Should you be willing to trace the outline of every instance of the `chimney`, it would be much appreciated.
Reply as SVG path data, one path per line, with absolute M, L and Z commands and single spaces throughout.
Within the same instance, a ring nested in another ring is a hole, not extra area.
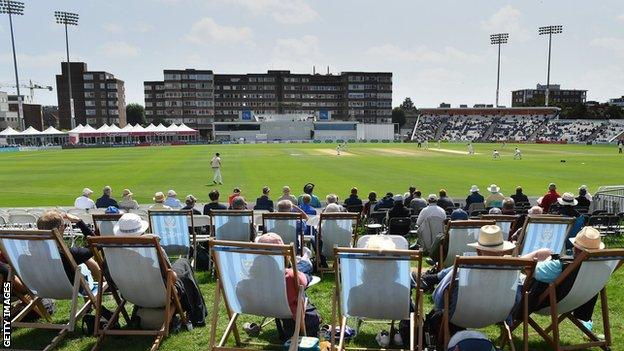
M 315 67 L 313 64 L 313 75 L 317 74 L 315 72 Z

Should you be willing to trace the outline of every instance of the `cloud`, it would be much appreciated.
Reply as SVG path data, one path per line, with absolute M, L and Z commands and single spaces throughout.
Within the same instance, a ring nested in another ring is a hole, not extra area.
M 622 14 L 618 16 L 617 19 L 620 21 L 624 21 L 624 14 Z
M 102 26 L 102 28 L 106 31 L 110 33 L 118 33 L 122 32 L 123 28 L 121 25 L 113 23 L 107 23 Z
M 530 37 L 528 31 L 522 26 L 520 22 L 522 14 L 521 11 L 510 5 L 508 5 L 501 8 L 488 19 L 481 22 L 481 28 L 492 33 L 497 32 L 508 32 L 510 35 L 510 39 L 517 39 L 521 41 L 527 40 Z
M 141 33 L 147 33 L 152 31 L 156 28 L 154 26 L 148 23 L 143 22 L 139 22 L 133 27 L 134 31 Z
M 596 38 L 591 41 L 591 45 L 613 51 L 617 56 L 624 57 L 624 38 L 606 37 L 604 38 Z
M 403 62 L 440 63 L 454 62 L 467 63 L 480 63 L 484 61 L 484 57 L 474 54 L 467 53 L 456 48 L 449 46 L 444 47 L 441 51 L 432 50 L 425 46 L 420 46 L 413 49 L 405 49 L 393 44 L 383 44 L 383 45 L 371 47 L 365 52 L 371 56 L 375 56 L 392 61 Z
M 252 44 L 253 32 L 249 27 L 238 27 L 221 25 L 217 23 L 211 17 L 205 17 L 193 24 L 190 31 L 186 36 L 187 40 L 193 43 L 200 44 L 206 44 L 209 42 L 214 42 L 224 44 L 229 44 L 244 43 L 250 45 Z
M 319 40 L 316 36 L 310 35 L 305 35 L 299 38 L 295 38 L 277 39 L 276 44 L 272 51 L 270 66 L 277 69 L 287 69 L 294 70 L 309 69 L 322 57 Z
M 57 67 L 60 71 L 60 63 L 66 59 L 65 52 L 63 51 L 56 51 L 33 55 L 35 54 L 19 53 L 17 54 L 18 66 L 20 69 L 25 68 L 48 68 Z M 5 64 L 13 64 L 13 58 L 10 51 L 0 56 L 0 63 Z M 72 59 L 76 59 L 77 55 L 72 55 Z
M 304 0 L 225 0 L 226 2 L 236 4 L 245 8 L 256 16 L 263 15 L 269 15 L 277 22 L 285 24 L 300 24 L 312 22 L 319 17 L 318 13 Z
M 111 41 L 104 44 L 100 46 L 99 51 L 102 55 L 108 58 L 113 59 L 122 59 L 133 58 L 138 57 L 140 53 L 140 49 L 136 46 L 128 43 L 124 41 Z

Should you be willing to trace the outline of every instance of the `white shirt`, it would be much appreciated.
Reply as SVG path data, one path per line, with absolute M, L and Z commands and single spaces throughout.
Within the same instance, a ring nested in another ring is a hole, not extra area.
M 92 209 L 96 208 L 95 203 L 93 200 L 85 196 L 81 196 L 77 198 L 76 199 L 74 205 L 75 208 L 84 209 Z
M 221 160 L 220 157 L 216 156 L 214 156 L 211 161 L 211 167 L 214 168 L 220 168 L 221 164 Z
M 428 206 L 422 209 L 418 216 L 417 223 L 417 225 L 421 225 L 424 221 L 426 219 L 430 217 L 437 217 L 442 219 L 446 219 L 446 214 L 445 210 L 444 210 L 436 204 L 429 204 Z

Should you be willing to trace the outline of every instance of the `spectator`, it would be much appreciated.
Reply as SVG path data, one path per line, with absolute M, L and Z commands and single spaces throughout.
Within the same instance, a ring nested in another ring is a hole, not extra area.
M 284 186 L 282 190 L 282 195 L 278 200 L 278 201 L 285 200 L 290 200 L 294 206 L 295 205 L 299 203 L 298 202 L 297 198 L 293 195 L 291 194 L 291 190 L 289 186 Z
M 491 184 L 487 189 L 490 193 L 490 195 L 486 198 L 485 205 L 486 208 L 496 207 L 500 208 L 502 207 L 502 203 L 505 198 L 505 196 L 501 193 L 500 192 L 500 187 L 499 187 L 495 184 Z
M 416 190 L 414 193 L 413 198 L 408 206 L 412 209 L 413 213 L 418 214 L 423 208 L 427 207 L 427 203 L 428 202 L 421 198 L 422 194 L 420 190 Z
M 245 200 L 242 196 L 237 196 L 239 197 L 235 197 L 232 201 L 232 204 L 230 208 L 232 210 L 246 210 L 247 208 L 247 204 Z
M 299 209 L 300 208 L 308 215 L 316 215 L 317 211 L 310 205 L 312 197 L 308 194 L 305 194 L 301 196 L 301 205 L 299 205 Z
M 408 207 L 410 206 L 411 201 L 414 197 L 414 193 L 416 190 L 417 189 L 413 186 L 410 186 L 409 189 L 409 195 L 405 196 L 404 203 L 405 206 Z
M 376 192 L 372 191 L 374 192 L 370 192 L 368 196 L 368 202 L 365 204 L 364 205 L 362 212 L 362 213 L 364 216 L 368 216 L 370 214 L 371 210 L 371 206 L 375 206 L 373 205 L 377 203 L 377 196 Z
M 233 199 L 241 195 L 241 191 L 239 187 L 233 189 L 233 193 L 228 197 L 228 205 L 231 209 Z
M 110 197 L 112 192 L 112 190 L 110 186 L 105 186 L 103 189 L 103 193 L 102 197 L 98 198 L 96 201 L 96 207 L 99 208 L 108 208 L 109 206 L 113 206 L 119 208 L 119 206 L 116 200 Z
M 351 206 L 360 206 L 362 205 L 362 201 L 358 196 L 358 189 L 354 186 L 351 190 L 350 195 L 344 202 L 347 208 Z
M 483 204 L 484 202 L 484 197 L 479 193 L 479 189 L 476 185 L 472 185 L 470 190 L 470 194 L 466 199 L 466 204 L 465 209 L 468 210 L 470 209 L 470 205 L 473 204 L 479 204 L 479 203 Z
M 453 208 L 454 210 L 455 206 L 452 198 L 448 197 L 445 189 L 441 189 L 439 192 L 439 198 L 437 204 L 440 207 L 444 209 Z
M 149 207 L 150 210 L 171 210 L 171 207 L 164 205 L 165 197 L 164 193 L 162 192 L 156 192 L 153 198 L 154 204 Z
M 588 201 L 589 200 L 591 203 L 592 199 L 592 195 L 589 193 L 587 185 L 581 185 L 578 190 L 580 191 L 581 189 L 585 190 L 585 195 L 584 195 Z
M 589 200 L 587 194 L 588 196 L 587 189 L 580 186 L 579 191 L 579 195 L 576 199 L 579 207 L 589 208 L 591 204 L 591 201 Z
M 289 200 L 280 200 L 277 204 L 277 211 L 280 213 L 299 213 L 301 214 L 303 219 L 308 219 L 308 217 L 306 213 L 300 208 L 296 205 L 295 205 Z
M 500 208 L 496 207 L 493 207 L 489 209 L 488 214 L 493 215 L 498 215 L 502 214 L 502 212 Z
M 514 215 L 516 214 L 515 207 L 515 203 L 513 199 L 514 198 L 508 197 L 503 200 L 501 212 L 505 215 Z
M 219 193 L 217 189 L 210 191 L 209 196 L 210 202 L 204 205 L 203 212 L 204 215 L 211 215 L 211 210 L 226 210 L 227 206 L 218 202 L 220 194 Z
M 333 213 L 342 212 L 343 208 L 339 205 L 335 203 L 331 203 L 324 209 L 324 213 Z
M 182 208 L 182 204 L 178 198 L 177 200 L 177 193 L 173 190 L 169 190 L 167 193 L 167 197 L 164 203 L 164 205 L 165 205 L 173 209 L 178 209 Z
M 128 189 L 124 189 L 122 193 L 122 198 L 120 202 L 119 200 L 119 208 L 120 208 L 127 211 L 130 210 L 134 210 L 139 208 L 138 202 L 137 201 L 133 199 L 133 193 Z
M 328 194 L 326 197 L 326 206 L 331 205 L 329 204 L 334 204 L 340 207 L 341 208 L 341 212 L 345 212 L 346 211 L 344 207 L 339 204 L 338 201 L 339 201 L 337 195 L 333 194 Z M 325 212 L 324 210 L 323 212 Z
M 527 196 L 523 193 L 523 189 L 521 186 L 517 186 L 515 190 L 516 191 L 514 195 L 511 195 L 511 197 L 514 201 L 516 205 L 517 204 L 529 203 L 529 200 Z
M 91 209 L 96 209 L 95 202 L 90 198 L 93 193 L 93 191 L 89 188 L 84 188 L 82 192 L 82 195 L 75 199 L 74 207 L 80 209 L 88 210 Z
M 548 213 L 551 205 L 557 202 L 558 198 L 562 197 L 557 193 L 556 189 L 556 185 L 554 183 L 550 183 L 548 189 L 548 191 L 542 198 L 540 205 L 544 211 L 544 213 Z
M 467 212 L 460 208 L 456 209 L 451 213 L 450 219 L 451 221 L 464 220 L 469 220 L 469 216 Z
M 195 215 L 201 215 L 201 213 L 199 210 L 195 209 L 195 207 L 197 200 L 194 196 L 190 194 L 186 197 L 185 202 L 185 206 L 180 209 L 183 210 L 191 210 L 194 216 Z
M 382 199 L 381 201 L 376 204 L 375 203 L 374 210 L 377 211 L 384 209 L 388 209 L 392 207 L 394 203 L 393 198 L 393 194 L 389 191 Z
M 395 195 L 393 199 L 394 201 L 393 207 L 388 211 L 387 217 L 388 219 L 395 218 L 401 218 L 410 217 L 410 213 L 409 209 L 405 207 L 404 202 L 403 196 L 399 195 Z
M 254 208 L 254 210 L 265 210 L 271 212 L 275 211 L 274 210 L 274 206 L 273 202 L 269 197 L 270 188 L 268 186 L 264 186 L 262 189 L 262 196 L 258 198 L 257 199 Z
M 315 185 L 311 183 L 307 183 L 306 185 L 305 183 L 303 190 L 304 194 L 303 194 L 298 198 L 298 202 L 297 202 L 300 207 L 303 202 L 303 195 L 306 194 L 310 196 L 310 201 L 309 205 L 313 207 L 314 208 L 321 208 L 322 206 L 317 196 L 313 194 L 314 186 Z
M 559 213 L 564 216 L 576 218 L 580 217 L 580 213 L 574 207 L 578 205 L 578 200 L 574 198 L 574 194 L 567 192 L 562 195 L 557 201 L 559 205 Z
M 446 214 L 445 210 L 438 206 L 437 203 L 438 200 L 436 194 L 430 194 L 428 197 L 428 206 L 421 210 L 417 220 L 417 225 L 419 226 L 428 218 L 432 217 L 436 217 L 440 218 L 444 220 L 446 219 Z

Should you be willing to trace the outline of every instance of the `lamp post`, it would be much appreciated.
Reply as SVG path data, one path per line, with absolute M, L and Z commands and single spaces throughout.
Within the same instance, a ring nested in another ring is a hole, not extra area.
M 20 91 L 19 77 L 18 74 L 16 53 L 13 29 L 12 22 L 12 15 L 23 15 L 24 3 L 20 1 L 8 0 L 0 0 L 0 13 L 4 13 L 8 14 L 9 20 L 14 66 L 16 84 L 18 104 L 18 118 L 21 130 L 25 130 L 25 123 L 23 113 L 23 103 Z
M 562 25 L 552 25 L 546 26 L 539 27 L 539 35 L 549 35 L 548 55 L 547 78 L 547 82 L 545 98 L 545 106 L 548 107 L 549 105 L 549 101 L 550 79 L 550 70 L 551 54 L 552 34 L 558 34 L 562 33 Z
M 501 48 L 501 44 L 507 43 L 509 34 L 507 33 L 499 33 L 495 34 L 491 34 L 490 37 L 492 45 L 498 45 L 498 53 L 497 76 L 496 99 L 496 107 L 499 107 L 499 92 L 500 70 L 500 64 Z
M 77 26 L 78 24 L 79 15 L 74 13 L 61 11 L 55 11 L 54 15 L 56 20 L 56 23 L 64 25 L 65 29 L 66 48 L 67 60 L 68 83 L 69 89 L 70 117 L 71 129 L 74 129 L 76 125 L 75 120 L 74 102 L 73 99 L 72 92 L 71 71 L 69 54 L 68 35 L 68 25 L 73 25 Z

